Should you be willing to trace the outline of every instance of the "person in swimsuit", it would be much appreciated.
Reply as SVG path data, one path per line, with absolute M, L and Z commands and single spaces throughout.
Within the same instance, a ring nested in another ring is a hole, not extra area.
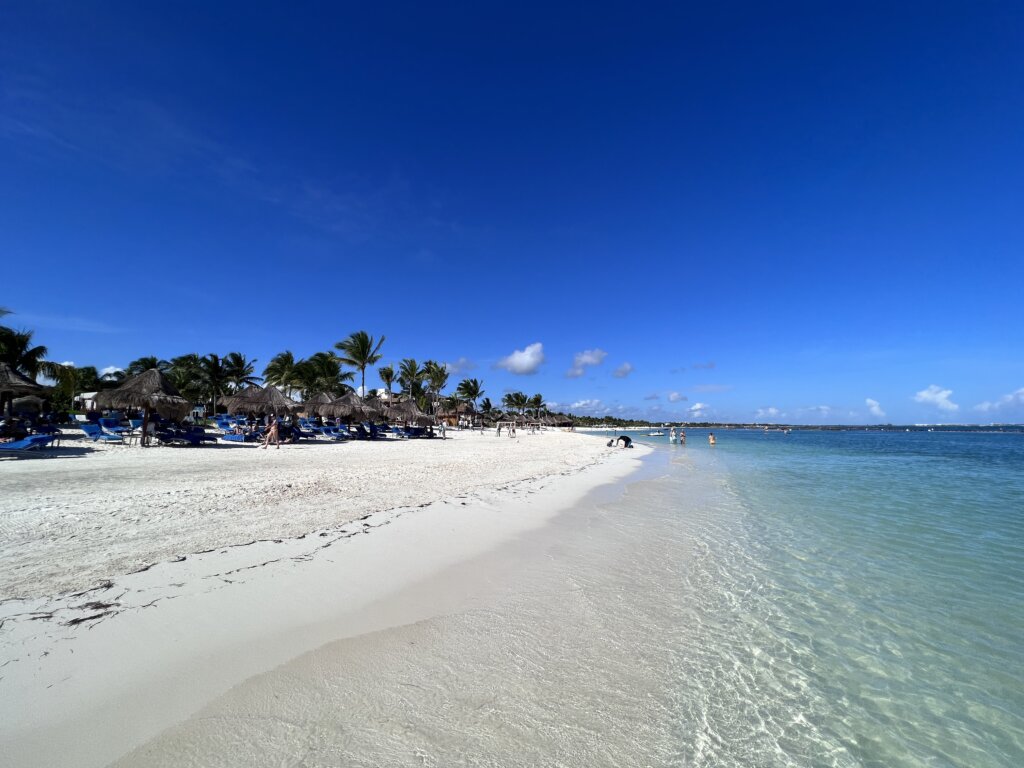
M 269 426 L 265 436 L 262 448 L 266 449 L 272 440 L 275 444 L 276 448 L 280 449 L 279 429 L 278 422 L 276 417 L 271 417 Z

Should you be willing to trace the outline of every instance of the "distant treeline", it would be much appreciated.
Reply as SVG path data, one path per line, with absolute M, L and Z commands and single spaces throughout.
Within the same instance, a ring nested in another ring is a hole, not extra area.
M 910 425 L 888 424 L 862 425 L 813 425 L 717 422 L 656 421 L 617 418 L 609 415 L 601 417 L 572 415 L 571 418 L 578 427 L 658 428 L 665 427 L 702 428 L 723 430 L 730 429 L 745 429 L 774 431 L 789 430 L 816 431 L 841 431 L 944 432 L 999 432 L 1024 433 L 1024 425 L 1017 424 L 969 425 Z

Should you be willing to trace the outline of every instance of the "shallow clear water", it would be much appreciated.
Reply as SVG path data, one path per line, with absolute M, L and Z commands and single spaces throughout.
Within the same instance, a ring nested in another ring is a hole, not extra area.
M 706 649 L 692 670 L 692 679 L 704 681 L 704 696 L 682 696 L 686 724 L 718 711 L 715 730 L 728 721 L 729 741 L 708 764 L 743 764 L 735 744 L 748 740 L 782 764 L 1011 766 L 1024 764 L 1024 435 L 848 432 L 719 432 L 716 448 L 707 447 L 706 433 L 692 430 L 687 448 L 669 447 L 678 454 L 696 455 L 721 471 L 725 489 L 738 505 L 693 534 L 712 550 L 705 566 L 688 569 L 687 581 L 706 603 L 700 613 L 700 631 Z
M 244 685 L 122 763 L 126 765 L 180 765 L 184 754 L 203 765 L 295 765 L 656 766 L 1024 766 L 1024 435 L 721 432 L 714 450 L 695 429 L 686 448 L 661 443 L 626 491 L 592 498 L 546 527 L 444 577 L 479 581 L 480 595 L 465 609 L 408 626 L 334 643 Z

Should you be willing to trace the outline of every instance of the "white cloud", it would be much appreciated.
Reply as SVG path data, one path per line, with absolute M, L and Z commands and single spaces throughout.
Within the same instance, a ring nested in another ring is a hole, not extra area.
M 755 415 L 758 418 L 776 418 L 781 415 L 781 411 L 775 407 L 758 408 Z
M 691 416 L 696 418 L 705 417 L 710 407 L 709 404 L 697 402 L 688 409 L 688 411 Z
M 688 400 L 687 396 L 681 394 L 681 393 L 673 391 L 668 394 L 667 398 L 669 402 L 679 402 Z
M 505 369 L 514 374 L 521 375 L 531 375 L 537 372 L 538 368 L 545 360 L 542 343 L 537 342 L 529 345 L 524 350 L 517 350 L 498 361 L 497 367 Z
M 74 361 L 64 361 L 60 363 L 60 365 L 68 367 L 75 367 L 75 365 Z
M 108 375 L 124 371 L 125 370 L 117 366 L 107 366 L 100 370 L 99 373 L 100 378 L 104 377 Z
M 448 372 L 453 375 L 457 375 L 463 372 L 475 369 L 477 364 L 465 357 L 461 357 L 452 362 L 445 362 L 443 365 Z
M 569 406 L 569 410 L 575 412 L 591 413 L 592 414 L 599 410 L 606 410 L 600 399 L 584 399 L 574 402 Z
M 573 361 L 573 365 L 565 375 L 569 378 L 577 378 L 584 375 L 586 367 L 602 364 L 608 353 L 598 348 L 591 350 L 585 350 L 576 354 Z
M 1008 409 L 1024 408 L 1024 386 L 1014 392 L 1001 397 L 995 402 L 986 401 L 974 406 L 975 410 L 986 412 L 998 411 Z
M 917 402 L 935 406 L 943 411 L 952 412 L 959 410 L 959 405 L 949 400 L 953 392 L 951 389 L 943 389 L 937 385 L 932 384 L 927 388 L 915 394 L 914 399 Z
M 879 418 L 885 418 L 886 415 L 879 402 L 871 398 L 866 398 L 865 403 L 870 414 Z
M 618 378 L 626 378 L 634 369 L 633 365 L 628 362 L 624 362 L 623 364 L 616 368 L 612 375 Z

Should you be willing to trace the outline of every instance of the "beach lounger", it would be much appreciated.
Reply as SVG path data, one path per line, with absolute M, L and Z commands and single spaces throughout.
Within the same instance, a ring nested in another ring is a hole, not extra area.
M 171 432 L 157 432 L 154 436 L 157 441 L 163 445 L 195 446 L 199 445 L 201 441 L 185 433 Z
M 106 432 L 97 424 L 81 423 L 77 426 L 94 442 L 100 441 L 105 442 L 123 442 L 123 437 L 119 434 L 114 434 Z
M 323 436 L 336 441 L 345 441 L 353 439 L 351 434 L 347 432 L 344 428 L 325 426 L 321 428 L 321 433 Z
M 99 418 L 99 427 L 105 432 L 109 434 L 115 434 L 119 435 L 128 432 L 132 431 L 131 429 L 120 425 L 120 421 L 115 418 Z
M 19 440 L 6 443 L 0 443 L 0 451 L 19 452 L 38 450 L 50 444 L 55 439 L 50 435 L 31 435 Z

